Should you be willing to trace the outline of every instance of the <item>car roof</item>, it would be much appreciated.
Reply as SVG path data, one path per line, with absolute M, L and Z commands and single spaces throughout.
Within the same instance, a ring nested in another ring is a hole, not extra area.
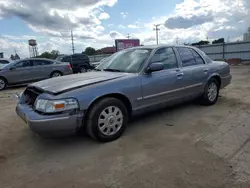
M 29 58 L 25 60 L 42 60 L 55 61 L 54 59 L 40 58 Z
M 154 49 L 164 47 L 188 47 L 195 48 L 193 46 L 181 45 L 170 45 L 164 44 L 166 45 L 163 44 L 159 45 L 152 45 L 138 46 L 133 48 L 146 49 L 144 48 L 149 49 Z

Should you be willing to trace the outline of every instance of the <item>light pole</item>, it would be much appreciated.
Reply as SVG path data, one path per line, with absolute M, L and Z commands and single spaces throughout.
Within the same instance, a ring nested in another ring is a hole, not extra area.
M 156 31 L 156 40 L 157 46 L 159 43 L 159 34 L 158 33 L 160 29 L 159 30 L 159 26 L 162 24 L 154 24 L 154 28 L 155 26 L 154 30 Z

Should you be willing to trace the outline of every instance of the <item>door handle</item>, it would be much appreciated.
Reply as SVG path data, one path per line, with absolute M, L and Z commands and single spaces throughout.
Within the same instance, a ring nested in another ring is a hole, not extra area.
M 179 73 L 175 75 L 177 76 L 178 80 L 179 79 L 183 78 L 184 74 L 185 73 Z
M 204 73 L 208 73 L 209 70 L 208 69 L 204 69 Z

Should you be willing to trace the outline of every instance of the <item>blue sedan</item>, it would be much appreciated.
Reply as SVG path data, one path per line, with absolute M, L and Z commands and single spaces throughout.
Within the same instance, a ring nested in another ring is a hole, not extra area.
M 17 113 L 29 126 L 32 131 L 42 136 L 66 135 L 71 134 L 83 129 L 93 138 L 103 142 L 113 141 L 121 136 L 125 129 L 130 117 L 139 113 L 143 113 L 149 109 L 156 109 L 163 105 L 165 106 L 197 98 L 205 105 L 212 105 L 216 103 L 220 90 L 230 84 L 231 80 L 230 68 L 226 62 L 213 61 L 205 54 L 197 48 L 186 46 L 146 46 L 127 49 L 116 53 L 104 61 L 91 72 L 49 79 L 32 84 L 28 86 L 21 96 L 16 108 Z

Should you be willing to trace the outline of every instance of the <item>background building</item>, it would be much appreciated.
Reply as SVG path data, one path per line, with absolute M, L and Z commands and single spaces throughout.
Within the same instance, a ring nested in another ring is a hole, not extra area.
M 249 26 L 248 31 L 247 33 L 244 33 L 243 37 L 243 41 L 250 41 L 250 28 Z

